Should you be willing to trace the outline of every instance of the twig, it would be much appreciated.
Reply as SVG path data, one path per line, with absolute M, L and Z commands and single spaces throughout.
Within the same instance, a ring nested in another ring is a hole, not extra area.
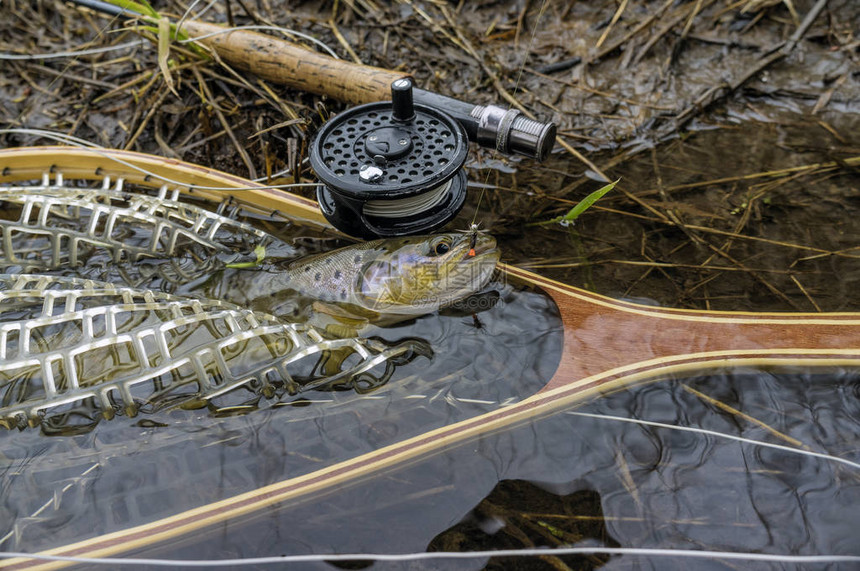
M 815 309 L 818 313 L 822 311 L 819 305 L 815 301 L 805 288 L 800 282 L 794 274 L 790 274 L 791 279 Z
M 611 182 L 611 179 L 598 167 L 568 143 L 560 136 L 557 139 L 557 143 L 577 159 L 602 178 L 602 182 Z
M 35 70 L 41 73 L 57 77 L 58 78 L 91 85 L 105 89 L 111 90 L 115 88 L 115 85 L 99 80 L 86 77 L 68 72 L 67 69 L 60 71 L 41 65 L 27 62 L 25 65 L 30 68 Z
M 633 59 L 632 63 L 634 66 L 642 60 L 642 59 L 659 40 L 673 28 L 687 17 L 687 12 L 692 12 L 695 8 L 699 7 L 698 3 L 692 7 L 687 5 L 673 17 L 670 18 L 658 32 L 651 36 L 646 43 Z M 708 0 L 706 4 L 701 8 L 706 8 L 712 4 L 715 0 Z
M 514 39 L 514 46 L 519 48 L 520 38 L 525 21 L 526 16 L 528 11 L 530 2 L 527 0 L 524 4 L 518 16 Z
M 182 159 L 170 146 L 164 139 L 161 130 L 161 125 L 163 118 L 163 113 L 160 108 L 155 108 L 159 110 L 156 113 L 156 119 L 153 125 L 153 135 L 159 147 L 166 156 L 176 159 Z
M 778 297 L 797 311 L 803 310 L 790 298 L 783 292 L 755 271 L 747 267 L 738 260 L 708 242 L 705 242 L 708 247 L 719 256 L 745 270 L 751 276 Z
M 606 39 L 611 31 L 613 27 L 617 22 L 626 8 L 629 0 L 622 0 L 622 1 L 618 8 L 614 14 L 610 22 L 595 45 L 595 49 L 599 49 Z
M 626 103 L 630 105 L 663 111 L 670 111 L 675 108 L 665 105 L 655 105 L 624 97 L 618 94 L 593 88 L 582 82 L 567 81 L 547 74 L 558 70 L 552 69 L 548 72 L 543 70 L 554 67 L 552 65 L 534 68 L 524 67 L 524 72 L 527 72 L 537 77 L 584 92 L 600 96 L 602 98 Z M 578 64 L 582 58 L 574 58 Z
M 550 74 L 569 69 L 577 65 L 582 62 L 582 57 L 576 55 L 575 57 L 535 68 L 534 71 L 538 74 Z
M 127 150 L 131 149 L 159 107 L 171 92 L 170 90 L 166 89 L 166 84 L 163 84 L 157 95 L 152 103 L 146 107 L 148 110 L 141 121 L 134 133 L 124 146 L 123 149 Z M 154 77 L 161 77 L 159 74 Z
M 623 46 L 634 37 L 649 26 L 654 21 L 663 14 L 663 12 L 673 4 L 675 0 L 666 0 L 662 6 L 656 11 L 643 20 L 639 25 L 616 41 L 605 47 L 595 55 L 589 57 L 585 63 L 590 64 L 599 60 Z
M 328 21 L 329 25 L 336 38 L 341 45 L 347 52 L 354 62 L 363 66 L 363 63 L 357 54 L 340 31 L 333 18 Z
M 688 264 L 664 262 L 659 262 L 651 260 L 644 261 L 619 259 L 607 259 L 603 260 L 591 260 L 587 262 L 519 262 L 518 267 L 529 269 L 551 269 L 574 268 L 590 265 L 609 265 L 607 264 L 646 267 L 650 270 L 662 268 L 669 269 L 701 270 L 715 272 L 763 272 L 772 274 L 793 276 L 792 272 L 785 270 L 779 270 L 767 268 L 742 268 L 726 266 L 705 266 L 698 264 Z
M 778 438 L 794 446 L 807 450 L 810 449 L 800 441 L 777 430 L 765 423 L 727 404 L 688 386 L 682 383 L 681 387 L 692 394 L 705 401 L 728 413 L 741 418 L 764 429 Z
M 821 95 L 812 109 L 811 114 L 815 115 L 828 104 L 833 94 L 846 80 L 849 74 L 847 71 L 835 80 L 831 86 L 823 93 Z
M 763 277 L 736 259 L 693 232 L 691 227 L 684 224 L 670 213 L 664 214 L 660 212 L 642 200 L 625 189 L 621 188 L 620 191 L 625 194 L 628 198 L 651 212 L 661 220 L 665 224 L 677 227 L 685 233 L 692 240 L 707 247 L 716 254 L 746 272 L 785 302 L 798 310 L 800 310 L 796 303 L 780 290 Z
M 674 44 L 669 61 L 670 65 L 677 60 L 683 46 L 684 46 L 689 33 L 692 27 L 693 22 L 698 14 L 700 13 L 703 8 L 703 0 L 697 0 L 695 6 L 688 19 L 680 36 Z

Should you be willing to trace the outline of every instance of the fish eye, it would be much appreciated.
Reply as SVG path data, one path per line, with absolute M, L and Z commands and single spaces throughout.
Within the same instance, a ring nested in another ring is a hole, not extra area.
M 448 252 L 451 246 L 449 242 L 444 239 L 436 244 L 433 248 L 433 252 L 437 255 L 442 255 Z

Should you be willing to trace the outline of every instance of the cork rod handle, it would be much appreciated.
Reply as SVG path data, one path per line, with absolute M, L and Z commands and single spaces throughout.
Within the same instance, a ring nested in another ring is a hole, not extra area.
M 281 39 L 248 30 L 239 30 L 222 33 L 224 28 L 214 24 L 187 20 L 182 27 L 191 39 L 207 36 L 197 42 L 217 52 L 222 59 L 243 70 L 248 71 L 262 78 L 297 89 L 320 95 L 326 95 L 343 102 L 357 104 L 389 100 L 391 83 L 399 78 L 408 77 L 408 74 L 336 59 Z

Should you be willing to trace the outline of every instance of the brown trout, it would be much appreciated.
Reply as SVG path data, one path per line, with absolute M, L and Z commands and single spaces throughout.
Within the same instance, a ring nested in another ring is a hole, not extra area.
M 486 234 L 470 232 L 456 232 L 445 234 L 384 239 L 362 243 L 304 258 L 288 265 L 286 271 L 269 274 L 268 279 L 256 279 L 244 294 L 250 299 L 265 299 L 274 292 L 292 292 L 310 301 L 313 312 L 325 314 L 339 322 L 360 325 L 369 323 L 386 324 L 430 313 L 473 294 L 485 286 L 492 276 L 500 255 L 494 238 Z

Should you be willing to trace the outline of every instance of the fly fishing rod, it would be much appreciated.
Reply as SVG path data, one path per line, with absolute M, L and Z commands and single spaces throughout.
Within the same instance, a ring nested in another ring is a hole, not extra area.
M 359 104 L 329 120 L 313 141 L 309 152 L 312 169 L 323 184 L 316 195 L 322 212 L 335 227 L 351 235 L 364 238 L 385 237 L 432 232 L 450 222 L 462 208 L 466 195 L 466 177 L 463 171 L 470 141 L 505 154 L 523 155 L 539 161 L 546 160 L 556 140 L 556 125 L 528 118 L 521 111 L 490 105 L 476 105 L 415 87 L 409 74 L 343 61 L 281 39 L 248 30 L 231 30 L 209 22 L 183 21 L 182 31 L 230 64 L 268 80 L 317 95 L 326 95 L 346 103 Z M 98 0 L 70 0 L 76 4 L 119 18 L 152 21 L 150 17 Z

